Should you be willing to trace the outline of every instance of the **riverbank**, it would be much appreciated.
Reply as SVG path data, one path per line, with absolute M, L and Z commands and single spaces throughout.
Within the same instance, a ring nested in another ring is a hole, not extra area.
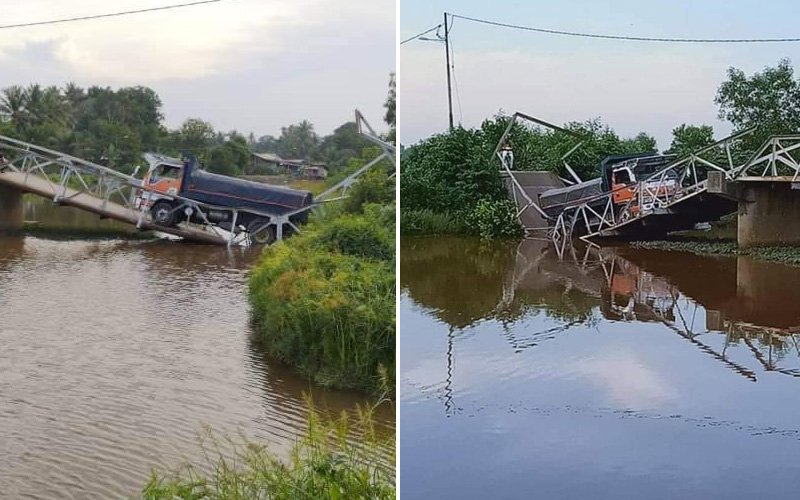
M 678 252 L 687 252 L 697 255 L 720 256 L 745 256 L 764 261 L 800 266 L 800 248 L 785 246 L 772 246 L 743 248 L 738 246 L 736 237 L 737 231 L 737 223 L 736 214 L 722 217 L 720 221 L 712 223 L 709 229 L 703 230 L 695 229 L 673 233 L 663 240 L 649 241 L 635 241 L 630 244 L 632 248 Z
M 224 457 L 217 447 L 208 451 L 205 470 L 189 465 L 172 474 L 163 474 L 154 470 L 147 485 L 142 489 L 142 497 L 147 500 L 198 499 L 204 498 L 245 499 L 253 498 L 295 499 L 301 491 L 305 498 L 359 498 L 385 500 L 397 498 L 394 477 L 395 440 L 393 435 L 385 437 L 376 432 L 372 416 L 372 408 L 359 408 L 356 422 L 350 424 L 345 416 L 330 422 L 322 422 L 309 399 L 308 432 L 294 444 L 288 461 L 276 456 L 265 446 L 247 442 L 234 446 L 234 458 Z M 358 445 L 346 438 L 356 432 Z
M 395 239 L 394 192 L 385 172 L 377 170 L 365 176 L 351 188 L 348 198 L 315 214 L 300 234 L 267 248 L 250 275 L 249 292 L 253 323 L 259 341 L 270 354 L 292 366 L 321 386 L 349 389 L 376 394 L 387 392 L 394 396 L 395 348 Z
M 639 249 L 644 249 L 692 253 L 698 255 L 721 256 L 746 256 L 765 261 L 800 266 L 800 248 L 794 247 L 763 247 L 741 248 L 734 242 L 723 241 L 661 240 L 660 241 L 632 242 L 630 246 Z

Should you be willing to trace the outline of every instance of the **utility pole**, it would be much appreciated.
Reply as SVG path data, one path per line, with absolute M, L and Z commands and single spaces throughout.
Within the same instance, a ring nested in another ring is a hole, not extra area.
M 449 110 L 449 130 L 453 130 L 453 110 L 452 101 L 451 78 L 451 67 L 450 60 L 449 39 L 448 15 L 445 11 L 444 14 L 444 27 L 445 39 L 444 37 L 446 52 L 447 78 L 448 104 Z

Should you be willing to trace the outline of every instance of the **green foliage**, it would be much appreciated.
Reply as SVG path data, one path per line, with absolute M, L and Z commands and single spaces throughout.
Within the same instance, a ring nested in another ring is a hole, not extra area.
M 395 263 L 394 212 L 391 204 L 365 204 L 360 205 L 360 213 L 349 213 L 343 204 L 329 208 L 325 214 L 312 220 L 300 234 L 270 247 L 251 273 L 249 286 L 252 314 L 258 337 L 270 353 L 296 367 L 322 385 L 376 392 L 389 378 L 389 386 L 394 388 L 395 340 Z
M 69 82 L 63 88 L 33 84 L 27 87 L 9 86 L 0 92 L 0 133 L 57 150 L 129 173 L 142 163 L 142 152 L 151 151 L 177 156 L 192 154 L 210 171 L 230 175 L 241 175 L 250 163 L 250 151 L 276 153 L 283 158 L 324 161 L 333 174 L 345 168 L 351 158 L 356 158 L 369 143 L 361 137 L 354 122 L 345 123 L 328 136 L 320 138 L 308 120 L 282 128 L 280 137 L 264 136 L 257 140 L 251 132 L 248 138 L 235 131 L 224 133 L 215 130 L 211 124 L 199 118 L 188 118 L 177 130 L 168 130 L 163 124 L 162 104 L 158 95 L 150 88 L 138 86 L 116 89 L 94 86 L 86 89 Z
M 482 130 L 469 130 L 458 127 L 447 133 L 435 135 L 412 147 L 406 149 L 401 160 L 400 175 L 401 211 L 429 210 L 434 212 L 447 214 L 462 220 L 470 213 L 481 198 L 496 199 L 504 199 L 506 194 L 502 184 L 497 163 L 490 161 L 491 150 Z
M 673 138 L 670 148 L 664 152 L 667 154 L 675 154 L 681 157 L 689 154 L 697 150 L 714 143 L 713 128 L 709 125 L 702 125 L 698 126 L 685 124 L 682 124 L 672 130 Z
M 642 131 L 634 138 L 622 139 L 607 125 L 597 118 L 583 122 L 569 122 L 562 127 L 574 133 L 578 137 L 559 131 L 530 126 L 518 120 L 506 138 L 514 150 L 514 170 L 547 170 L 555 172 L 564 178 L 569 176 L 563 164 L 562 157 L 580 142 L 581 146 L 568 157 L 566 161 L 584 180 L 598 176 L 597 166 L 606 155 L 656 151 L 656 140 Z M 510 117 L 499 114 L 492 120 L 485 120 L 481 127 L 486 144 L 484 146 L 487 156 L 491 156 L 509 122 Z M 495 159 L 492 164 L 499 168 L 499 162 Z
M 714 102 L 719 105 L 719 118 L 729 121 L 737 131 L 757 126 L 757 132 L 751 135 L 744 140 L 750 149 L 755 149 L 771 135 L 793 133 L 800 130 L 800 82 L 794 76 L 794 72 L 790 59 L 781 59 L 776 67 L 765 67 L 763 71 L 748 77 L 742 70 L 732 67 L 728 69 L 727 78 L 719 87 Z
M 351 215 L 347 214 L 334 219 L 318 228 L 316 238 L 317 245 L 322 249 L 339 252 L 343 254 L 377 260 L 390 260 L 394 257 L 395 249 L 394 242 L 395 238 L 394 231 L 380 222 L 385 222 L 377 217 L 371 218 L 364 216 Z
M 426 209 L 420 210 L 402 210 L 400 216 L 400 226 L 402 234 L 435 235 L 466 233 L 466 226 L 458 221 L 452 216 L 448 214 L 434 212 Z
M 387 139 L 390 142 L 395 142 L 396 136 L 396 77 L 395 73 L 391 73 L 390 77 L 389 88 L 386 101 L 384 105 L 386 112 L 383 120 L 391 127 Z
M 523 230 L 517 218 L 516 213 L 517 210 L 514 202 L 508 199 L 500 200 L 483 199 L 475 207 L 468 220 L 470 229 L 484 239 L 505 238 L 518 238 L 522 236 Z
M 375 203 L 384 204 L 393 202 L 395 198 L 395 183 L 388 178 L 386 170 L 381 168 L 380 169 L 377 165 L 360 177 L 359 181 L 352 186 L 348 191 L 348 196 L 344 201 L 346 211 L 353 213 L 361 213 L 365 204 Z
M 229 443 L 234 449 L 234 458 L 227 457 L 216 447 L 210 450 L 204 449 L 207 461 L 205 474 L 191 464 L 172 474 L 162 474 L 154 470 L 141 495 L 144 500 L 238 500 L 250 499 L 291 500 L 298 498 L 329 499 L 392 499 L 396 497 L 392 460 L 394 456 L 394 436 L 383 437 L 374 429 L 372 408 L 359 408 L 355 426 L 344 416 L 331 422 L 322 422 L 311 406 L 309 410 L 307 434 L 294 445 L 289 461 L 281 460 L 264 446 L 253 443 Z M 352 442 L 354 433 L 359 438 L 357 443 Z

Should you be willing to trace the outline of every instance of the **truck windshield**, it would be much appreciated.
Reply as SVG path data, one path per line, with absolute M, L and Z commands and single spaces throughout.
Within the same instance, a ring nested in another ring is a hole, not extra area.
M 159 179 L 179 179 L 181 168 L 168 165 L 161 165 L 154 170 L 153 175 L 151 175 L 151 181 L 155 181 Z

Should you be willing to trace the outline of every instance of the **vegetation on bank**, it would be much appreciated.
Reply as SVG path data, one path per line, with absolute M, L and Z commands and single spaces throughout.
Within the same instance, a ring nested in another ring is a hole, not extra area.
M 381 436 L 374 427 L 371 408 L 358 409 L 355 425 L 349 421 L 345 413 L 334 422 L 323 422 L 315 412 L 312 405 L 309 411 L 309 427 L 305 436 L 297 441 L 288 460 L 282 460 L 262 445 L 247 443 L 234 447 L 234 457 L 230 459 L 217 450 L 203 469 L 189 465 L 171 475 L 153 471 L 141 495 L 144 500 L 239 500 L 250 499 L 293 500 L 298 498 L 386 500 L 397 498 L 394 477 L 395 436 Z
M 325 386 L 375 392 L 385 385 L 393 391 L 395 366 L 395 220 L 393 183 L 384 170 L 376 167 L 351 187 L 348 198 L 312 217 L 301 233 L 268 248 L 252 272 L 249 287 L 253 321 L 259 339 L 269 353 L 294 366 L 317 382 Z
M 700 255 L 735 256 L 745 256 L 766 261 L 783 263 L 793 265 L 800 265 L 800 248 L 794 247 L 757 247 L 745 248 L 739 247 L 735 242 L 723 241 L 661 240 L 659 241 L 650 241 L 632 242 L 631 246 L 635 248 L 655 250 L 688 252 Z

